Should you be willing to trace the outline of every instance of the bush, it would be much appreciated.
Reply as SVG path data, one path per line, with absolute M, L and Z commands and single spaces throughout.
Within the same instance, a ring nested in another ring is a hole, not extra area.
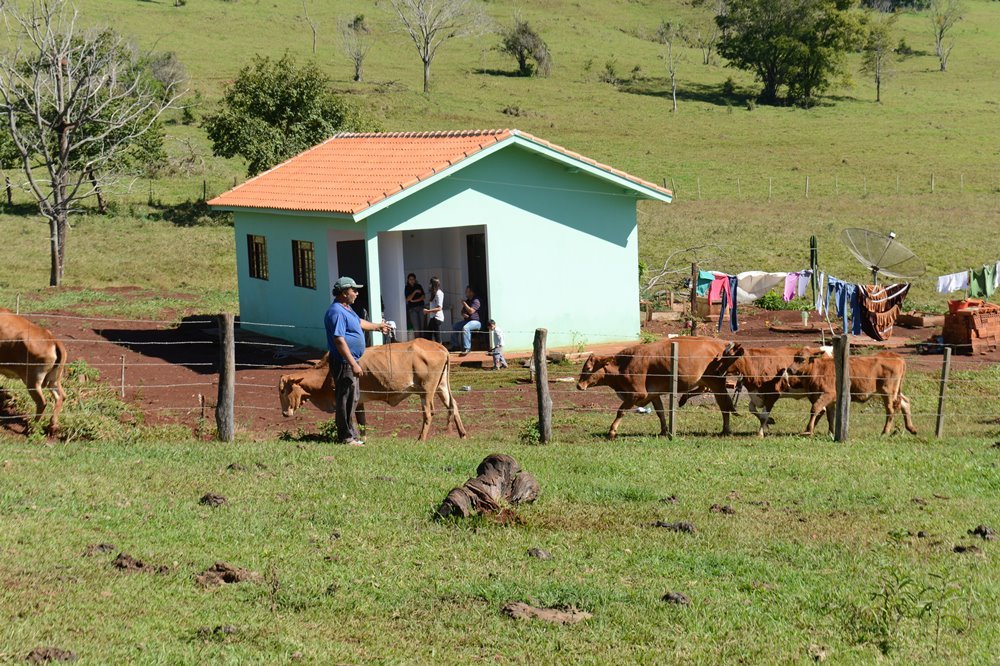
M 797 298 L 787 302 L 783 298 L 782 294 L 772 290 L 754 302 L 755 306 L 765 310 L 773 311 L 808 310 L 812 310 L 812 303 L 806 298 Z

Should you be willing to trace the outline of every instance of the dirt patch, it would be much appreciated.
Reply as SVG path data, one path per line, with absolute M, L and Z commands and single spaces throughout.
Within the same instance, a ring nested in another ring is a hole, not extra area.
M 669 603 L 680 605 L 690 605 L 690 599 L 685 595 L 678 592 L 668 592 L 660 599 L 663 601 Z
M 27 662 L 37 664 L 55 662 L 73 662 L 78 659 L 77 655 L 73 652 L 56 647 L 36 647 L 26 655 L 25 659 Z
M 653 527 L 662 528 L 670 531 L 691 534 L 695 534 L 697 531 L 696 527 L 690 522 L 682 521 L 677 522 L 655 521 L 652 525 Z
M 260 574 L 240 567 L 236 567 L 224 562 L 216 562 L 214 565 L 195 577 L 197 583 L 206 588 L 215 587 L 227 584 L 232 584 L 244 582 L 255 582 L 260 580 Z
M 953 552 L 960 554 L 964 554 L 966 553 L 973 554 L 977 554 L 982 553 L 982 549 L 977 546 L 973 545 L 957 545 L 953 547 Z
M 539 608 L 520 602 L 510 602 L 502 608 L 503 612 L 510 617 L 517 620 L 538 620 L 558 624 L 574 624 L 593 617 L 591 613 L 579 610 L 573 607 L 563 608 Z
M 81 556 L 91 556 L 113 552 L 116 548 L 113 544 L 107 543 L 94 543 L 87 546 L 81 554 Z
M 713 504 L 710 508 L 710 512 L 715 513 L 720 513 L 728 515 L 734 515 L 736 512 L 732 506 L 728 504 L 724 505 L 717 504 Z
M 121 552 L 112 563 L 112 567 L 125 573 L 152 573 L 163 574 L 169 572 L 169 567 L 165 565 L 155 566 L 149 564 L 141 560 L 137 559 L 126 553 Z
M 239 633 L 239 631 L 235 626 L 229 625 L 220 625 L 213 627 L 203 626 L 198 628 L 196 633 L 199 638 L 206 641 L 212 640 L 217 641 L 223 641 L 230 637 Z
M 530 557 L 542 560 L 549 560 L 553 558 L 550 552 L 546 550 L 538 548 L 530 548 L 527 552 Z
M 211 493 L 207 493 L 199 499 L 199 504 L 214 507 L 222 506 L 228 502 L 227 498 L 221 494 Z

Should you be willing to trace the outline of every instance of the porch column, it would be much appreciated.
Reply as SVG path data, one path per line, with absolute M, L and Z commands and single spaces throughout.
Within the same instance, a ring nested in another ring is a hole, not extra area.
M 365 241 L 366 261 L 368 272 L 364 283 L 369 295 L 369 318 L 371 322 L 378 323 L 382 321 L 381 297 L 381 285 L 379 277 L 379 242 L 377 234 L 366 237 Z M 373 332 L 373 344 L 383 344 L 381 333 Z
M 384 282 L 385 286 L 382 292 L 382 299 L 385 303 L 385 310 L 381 315 L 387 320 L 396 322 L 396 335 L 399 340 L 407 340 L 407 326 L 403 287 L 405 281 L 402 232 L 395 232 L 385 232 L 378 235 L 379 246 L 378 265 L 380 283 Z

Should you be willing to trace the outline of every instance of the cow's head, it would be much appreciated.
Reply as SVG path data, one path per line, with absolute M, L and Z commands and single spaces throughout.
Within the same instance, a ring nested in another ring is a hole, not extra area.
M 291 417 L 300 406 L 304 402 L 308 400 L 308 395 L 301 385 L 302 378 L 291 375 L 284 375 L 280 378 L 279 385 L 279 394 L 283 417 Z
M 815 363 L 819 360 L 830 357 L 832 353 L 826 348 L 805 347 L 798 351 L 793 358 L 792 365 L 784 370 L 779 387 L 779 391 L 797 390 L 803 388 L 803 378 L 813 375 Z
M 738 368 L 738 362 L 745 354 L 745 348 L 738 342 L 730 342 L 723 352 L 719 361 L 721 368 L 721 373 L 726 375 L 741 374 L 741 372 Z
M 577 390 L 585 390 L 591 386 L 601 385 L 607 374 L 609 367 L 613 367 L 615 363 L 615 356 L 602 356 L 591 354 L 587 359 L 582 369 L 577 385 Z

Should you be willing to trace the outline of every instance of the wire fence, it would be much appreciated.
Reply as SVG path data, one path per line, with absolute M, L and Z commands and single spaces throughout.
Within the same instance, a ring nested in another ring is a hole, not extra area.
M 619 410 L 649 414 L 673 404 L 671 421 L 677 420 L 680 432 L 704 433 L 721 415 L 715 400 L 733 400 L 741 422 L 747 415 L 746 405 L 781 394 L 782 415 L 791 413 L 789 379 L 810 354 L 801 352 L 801 343 L 787 344 L 779 338 L 738 338 L 734 340 L 705 339 L 700 349 L 687 349 L 690 338 L 665 339 L 656 343 L 627 345 L 606 354 L 593 354 L 581 349 L 567 354 L 585 365 L 550 364 L 544 393 L 551 401 L 555 424 L 589 434 L 602 431 Z M 72 319 L 90 323 L 98 336 L 107 323 L 128 324 L 136 329 L 120 331 L 128 340 L 39 335 L 20 339 L 29 346 L 57 341 L 68 347 L 70 370 L 66 383 L 68 412 L 88 410 L 87 402 L 110 392 L 145 415 L 202 429 L 209 412 L 219 406 L 217 397 L 225 371 L 218 317 L 207 317 L 184 322 L 28 313 L 31 319 Z M 992 436 L 1000 426 L 1000 366 L 987 359 L 964 359 L 962 372 L 949 373 L 950 356 L 943 355 L 941 368 L 909 373 L 900 387 L 916 420 L 934 419 L 937 432 L 944 423 L 976 424 L 976 432 Z M 231 362 L 234 392 L 231 408 L 244 431 L 282 429 L 278 382 L 281 374 L 327 373 L 312 366 L 317 352 L 292 343 L 257 337 L 233 341 L 242 358 Z M 455 365 L 462 358 L 452 355 L 451 391 L 462 413 L 472 416 L 473 433 L 479 420 L 492 431 L 505 421 L 521 424 L 541 417 L 539 385 L 534 382 L 539 355 L 549 355 L 545 348 L 534 350 L 527 369 L 500 374 L 475 372 Z M 872 422 L 885 418 L 879 389 L 887 380 L 884 370 L 876 372 L 859 356 L 852 355 L 852 381 L 869 385 L 873 407 L 854 407 L 866 435 Z M 424 410 L 413 400 L 394 406 L 369 402 L 368 419 L 389 429 L 418 426 Z M 811 350 L 813 364 L 823 364 L 824 391 L 800 387 L 797 397 L 814 398 L 829 393 L 831 360 L 818 349 Z M 25 371 L 51 363 L 25 354 L 24 360 L 5 355 L 0 367 Z M 678 353 L 685 363 L 674 386 L 672 345 L 677 342 L 686 348 Z M 407 365 L 406 345 L 388 345 L 400 368 Z M 686 394 L 698 404 L 679 412 L 676 406 Z M 101 372 L 100 381 L 86 381 L 88 367 Z M 141 334 L 151 331 L 171 339 L 143 340 Z M 3 422 L 25 418 L 8 410 L 2 416 Z M 752 355 L 758 369 L 739 360 Z M 815 380 L 816 367 L 810 373 L 799 373 L 808 380 Z M 437 424 L 446 419 L 437 407 Z M 637 420 L 632 427 L 650 430 Z M 584 392 L 577 385 L 592 383 Z M 296 328 L 285 323 L 276 329 Z M 861 397 L 855 386 L 851 397 Z M 478 356 L 481 366 L 490 362 Z M 288 421 L 293 428 L 302 421 Z M 388 373 L 398 371 L 390 363 Z

